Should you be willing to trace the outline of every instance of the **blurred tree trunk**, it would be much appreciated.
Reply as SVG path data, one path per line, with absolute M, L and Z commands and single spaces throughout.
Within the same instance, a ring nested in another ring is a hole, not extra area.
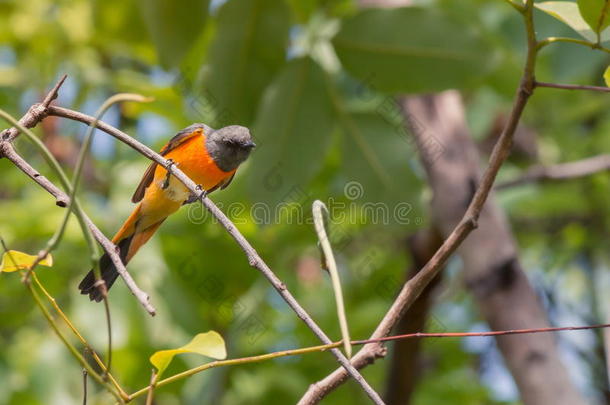
M 404 98 L 401 102 L 405 116 L 411 126 L 433 195 L 431 206 L 433 220 L 443 236 L 447 236 L 462 217 L 473 195 L 481 175 L 480 160 L 476 145 L 467 130 L 462 102 L 459 93 L 451 90 L 437 95 Z M 479 226 L 464 242 L 458 250 L 463 263 L 463 270 L 467 288 L 474 296 L 482 313 L 492 330 L 547 327 L 548 323 L 546 315 L 522 268 L 511 231 L 504 214 L 497 205 L 492 192 L 479 219 Z M 554 334 L 531 334 L 527 335 L 497 337 L 497 343 L 519 389 L 523 403 L 527 405 L 576 405 L 586 403 L 574 386 L 565 367 L 560 360 Z
M 433 193 L 431 207 L 434 223 L 444 238 L 450 233 L 462 217 L 476 189 L 481 173 L 481 163 L 476 144 L 470 136 L 466 125 L 463 106 L 458 92 L 449 91 L 436 95 L 404 98 L 401 102 L 404 115 L 410 126 Z M 492 330 L 527 328 L 539 328 L 548 326 L 548 319 L 522 268 L 513 236 L 504 214 L 496 204 L 492 191 L 479 219 L 478 228 L 464 242 L 458 251 L 463 263 L 466 286 L 474 296 L 484 317 Z M 566 368 L 560 360 L 554 336 L 550 333 L 497 337 L 497 343 L 519 389 L 524 405 L 577 405 L 586 403 L 572 382 Z M 393 405 L 407 404 L 415 382 L 413 368 L 399 367 L 390 370 L 399 374 L 391 376 L 392 382 L 385 393 Z M 395 350 L 392 364 L 406 363 L 415 365 L 419 346 L 412 346 L 410 350 Z M 361 7 L 391 7 L 408 6 L 411 0 L 360 0 Z
M 388 378 L 386 384 L 384 399 L 388 405 L 408 404 L 422 370 L 422 365 L 420 352 L 423 339 L 404 339 L 393 342 L 389 363 Z M 429 316 L 429 311 L 433 303 L 435 287 L 440 281 L 443 272 L 440 272 L 436 278 L 429 284 L 401 319 L 394 330 L 394 334 L 405 334 L 419 332 L 424 330 Z M 407 274 L 408 279 L 413 277 L 427 262 L 442 243 L 442 239 L 435 229 L 425 229 L 418 232 L 409 239 L 408 246 L 408 253 L 412 260 L 412 265 Z

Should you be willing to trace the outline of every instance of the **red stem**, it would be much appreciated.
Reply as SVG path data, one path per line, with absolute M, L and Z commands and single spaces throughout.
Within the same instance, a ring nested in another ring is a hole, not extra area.
M 359 345 L 404 339 L 409 338 L 429 338 L 436 337 L 440 338 L 447 337 L 479 337 L 490 336 L 509 335 L 554 332 L 576 330 L 585 330 L 606 328 L 610 328 L 610 324 L 598 324 L 600 325 L 561 327 L 556 327 L 532 329 L 522 329 L 498 331 L 480 332 L 468 332 L 456 333 L 452 332 L 446 333 L 421 333 L 421 332 L 399 335 L 385 337 L 373 339 L 361 340 L 355 340 L 351 342 L 354 345 Z

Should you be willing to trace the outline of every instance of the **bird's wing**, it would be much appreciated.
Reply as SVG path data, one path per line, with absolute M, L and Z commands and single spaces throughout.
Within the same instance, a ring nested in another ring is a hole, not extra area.
M 177 133 L 161 150 L 160 153 L 163 156 L 193 137 L 200 135 L 203 133 L 207 134 L 214 130 L 203 124 L 194 124 Z M 135 203 L 141 201 L 144 196 L 146 188 L 152 183 L 157 165 L 157 162 L 152 162 L 147 169 L 142 178 L 132 197 L 132 202 Z

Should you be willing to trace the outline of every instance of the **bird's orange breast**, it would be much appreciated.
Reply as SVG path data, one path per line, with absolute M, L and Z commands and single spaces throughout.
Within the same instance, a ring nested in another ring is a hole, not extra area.
M 166 158 L 171 159 L 176 162 L 179 168 L 196 183 L 200 185 L 206 190 L 215 186 L 233 174 L 235 170 L 228 172 L 222 171 L 216 164 L 212 158 L 208 153 L 205 146 L 205 135 L 196 136 L 186 141 L 165 155 Z M 162 180 L 166 177 L 166 170 L 162 167 L 158 166 L 155 173 L 155 181 Z

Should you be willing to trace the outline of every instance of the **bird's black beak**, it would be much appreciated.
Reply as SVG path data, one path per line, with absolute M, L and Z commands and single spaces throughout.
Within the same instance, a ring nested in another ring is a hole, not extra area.
M 254 142 L 250 141 L 249 141 L 243 145 L 248 149 L 252 149 L 256 147 L 256 144 Z

